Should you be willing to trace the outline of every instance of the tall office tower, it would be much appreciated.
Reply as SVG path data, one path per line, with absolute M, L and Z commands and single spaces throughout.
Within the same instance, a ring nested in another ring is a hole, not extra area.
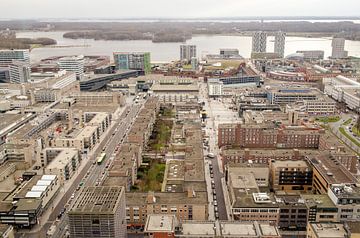
M 276 53 L 282 58 L 284 57 L 285 45 L 285 41 L 286 33 L 279 31 L 280 32 L 276 32 L 275 37 L 274 49 L 274 53 Z
M 252 52 L 266 52 L 267 34 L 266 32 L 260 31 L 259 32 L 255 32 L 252 38 Z
M 114 52 L 113 54 L 114 58 L 115 66 L 117 70 L 140 70 L 147 74 L 151 72 L 151 66 L 150 53 L 148 52 L 136 52 L 128 53 L 118 52 Z
M 20 61 L 14 61 L 11 65 L 10 63 L 9 70 L 10 82 L 13 83 L 25 83 L 29 81 L 30 77 L 30 73 L 31 71 L 30 66 L 28 63 Z
M 190 61 L 192 58 L 197 56 L 196 51 L 196 45 L 180 45 L 180 60 L 185 60 Z
M 76 78 L 79 80 L 83 77 L 84 73 L 84 56 L 82 55 L 78 55 L 80 56 L 73 56 L 60 58 L 58 62 L 59 67 L 61 70 L 65 70 L 71 72 L 75 72 L 76 74 Z
M 0 50 L 0 67 L 7 67 L 11 65 L 13 61 L 20 61 L 24 62 L 28 64 L 30 63 L 29 50 Z
M 124 187 L 116 186 L 107 187 L 105 186 L 99 186 L 95 187 L 86 187 L 82 190 L 73 207 L 69 210 L 68 215 L 70 238 L 86 238 L 95 237 L 99 238 L 106 237 L 112 237 L 121 238 L 126 237 L 126 233 L 127 229 L 126 224 L 125 197 L 125 192 Z
M 348 53 L 348 52 L 344 50 L 345 44 L 345 39 L 343 38 L 333 38 L 332 41 L 332 54 L 331 58 L 336 59 L 343 58 L 347 57 Z

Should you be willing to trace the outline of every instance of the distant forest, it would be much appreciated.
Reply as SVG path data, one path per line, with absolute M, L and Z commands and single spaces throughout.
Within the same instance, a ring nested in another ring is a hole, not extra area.
M 29 49 L 34 45 L 43 45 L 41 46 L 48 45 L 54 45 L 57 43 L 56 40 L 55 40 L 48 38 L 38 38 L 34 39 L 26 38 L 4 39 L 0 37 L 0 49 Z
M 191 38 L 193 34 L 242 34 L 260 30 L 267 31 L 270 33 L 281 30 L 285 32 L 307 36 L 311 37 L 316 35 L 333 36 L 342 36 L 350 40 L 360 40 L 360 25 L 350 21 L 334 22 L 314 22 L 302 21 L 266 22 L 262 23 L 258 21 L 225 23 L 217 22 L 167 22 L 163 21 L 155 22 L 48 22 L 26 21 L 0 21 L 0 30 L 8 28 L 12 30 L 42 30 L 47 29 L 51 25 L 51 31 L 65 31 L 64 37 L 73 38 L 86 38 L 98 40 L 151 40 L 155 42 L 181 42 Z

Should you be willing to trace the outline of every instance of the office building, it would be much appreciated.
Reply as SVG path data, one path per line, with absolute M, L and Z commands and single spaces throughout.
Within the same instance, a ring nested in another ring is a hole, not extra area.
M 208 79 L 208 93 L 210 97 L 215 97 L 224 95 L 223 94 L 223 82 L 218 79 Z
M 66 57 L 60 58 L 58 62 L 60 70 L 65 70 L 71 72 L 75 72 L 76 74 L 76 78 L 79 80 L 83 77 L 84 73 L 84 56 L 82 55 L 78 55 L 80 56 L 76 56 Z
M 0 68 L 0 83 L 9 83 L 10 81 L 10 75 L 9 68 L 5 67 L 4 68 Z
M 239 50 L 237 49 L 223 48 L 225 49 L 220 49 L 220 55 L 224 57 L 225 58 L 229 58 L 233 56 L 239 56 Z
M 125 192 L 124 188 L 115 186 L 111 187 L 97 186 L 99 187 L 87 187 L 82 190 L 73 207 L 69 210 L 68 215 L 70 238 L 84 238 L 95 237 L 99 238 L 104 237 L 120 237 L 118 238 L 126 237 L 125 201 Z
M 345 39 L 343 38 L 336 38 L 336 37 L 332 39 L 332 53 L 331 58 L 335 59 L 346 58 L 348 56 L 348 52 L 344 50 L 345 44 Z
M 284 58 L 285 45 L 285 41 L 286 33 L 280 31 L 275 34 L 274 52 L 275 53 L 276 53 L 280 56 L 278 57 Z
M 15 61 L 11 64 L 10 65 L 9 71 L 10 81 L 12 83 L 25 83 L 29 81 L 30 79 L 30 68 L 29 64 L 24 62 L 19 61 Z
M 180 45 L 180 60 L 185 60 L 190 61 L 193 57 L 197 57 L 196 50 L 196 45 Z
M 257 53 L 262 52 L 266 52 L 267 34 L 266 32 L 258 31 L 260 32 L 255 32 L 252 38 L 252 52 L 256 52 Z
M 151 72 L 151 64 L 150 53 L 148 52 L 140 53 L 142 52 L 123 53 L 125 52 L 114 52 L 113 54 L 114 58 L 115 66 L 117 70 L 138 70 L 142 71 L 145 75 Z
M 297 161 L 292 161 L 286 160 L 288 161 L 271 161 L 270 167 L 271 169 L 271 181 L 273 190 L 290 191 L 288 192 L 295 191 L 301 191 L 306 192 L 312 190 L 312 171 L 310 167 L 306 162 L 301 160 Z
M 285 194 L 287 195 L 276 195 L 275 197 L 280 209 L 279 214 L 279 220 L 278 227 L 282 230 L 288 231 L 292 231 L 296 230 L 296 232 L 302 231 L 306 231 L 307 221 L 307 208 L 302 198 L 298 195 L 291 194 L 291 195 Z
M 30 62 L 29 50 L 0 50 L 0 67 L 7 67 L 15 61 L 21 61 L 25 63 L 29 64 Z
M 308 218 L 308 222 L 337 222 L 338 220 L 338 209 L 332 201 L 327 194 L 302 194 L 300 195 L 304 202 L 306 206 L 308 214 L 307 213 Z
M 296 51 L 296 53 L 302 54 L 305 61 L 320 60 L 324 59 L 324 51 L 318 50 L 299 50 L 301 51 Z

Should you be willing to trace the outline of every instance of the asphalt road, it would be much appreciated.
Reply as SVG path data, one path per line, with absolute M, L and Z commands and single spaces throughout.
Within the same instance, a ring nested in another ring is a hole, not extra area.
M 214 153 L 215 157 L 214 159 L 211 159 L 213 167 L 213 176 L 212 180 L 214 180 L 215 186 L 216 198 L 219 217 L 219 220 L 227 220 L 228 218 L 227 214 L 226 207 L 221 179 L 223 175 L 220 171 L 217 156 L 219 152 L 217 144 L 217 134 L 216 130 L 215 119 L 211 107 L 211 100 L 208 96 L 206 87 L 203 83 L 202 88 L 200 95 L 200 100 L 205 102 L 204 109 L 207 111 L 208 117 L 206 120 L 206 133 L 209 137 L 209 152 Z
M 33 238 L 46 237 L 46 233 L 52 224 L 57 218 L 60 213 L 65 207 L 69 207 L 68 201 L 73 193 L 76 194 L 76 189 L 82 180 L 84 182 L 84 186 L 91 186 L 95 184 L 99 176 L 105 168 L 107 162 L 107 158 L 101 165 L 93 164 L 93 160 L 96 160 L 97 155 L 101 153 L 104 147 L 106 148 L 104 152 L 105 152 L 108 158 L 114 153 L 116 145 L 122 142 L 121 140 L 127 132 L 127 128 L 131 126 L 134 119 L 142 106 L 144 101 L 140 101 L 138 104 L 126 107 L 122 114 L 115 120 L 114 127 L 117 128 L 116 134 L 112 136 L 111 132 L 103 139 L 92 154 L 94 155 L 84 159 L 86 163 L 81 171 L 77 171 L 75 175 L 76 177 L 61 199 L 55 207 L 47 209 L 52 209 L 51 213 L 48 220 L 45 224 L 39 224 L 40 229 L 35 227 L 30 231 L 17 232 L 17 237 L 26 237 Z M 62 222 L 66 217 L 66 213 L 60 218 L 59 227 L 60 231 L 64 231 L 65 229 L 66 222 Z M 128 109 L 131 111 L 127 114 Z

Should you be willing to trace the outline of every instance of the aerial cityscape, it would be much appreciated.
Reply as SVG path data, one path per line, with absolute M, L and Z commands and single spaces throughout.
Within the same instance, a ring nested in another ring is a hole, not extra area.
M 297 10 L 286 0 L 227 1 L 221 2 L 199 0 L 190 7 L 190 2 L 155 0 L 148 3 L 133 2 L 120 4 L 113 0 L 99 2 L 30 0 L 26 3 L 16 0 L 2 3 L 5 12 L 0 17 L 0 238 L 91 238 L 160 237 L 199 238 L 211 237 L 238 238 L 360 238 L 360 17 L 356 16 L 360 3 L 350 0 L 346 9 L 342 6 L 336 9 L 334 0 L 300 3 Z M 254 10 L 255 6 L 274 10 L 269 15 L 264 9 Z M 187 4 L 190 10 L 181 5 L 176 11 L 176 4 Z

